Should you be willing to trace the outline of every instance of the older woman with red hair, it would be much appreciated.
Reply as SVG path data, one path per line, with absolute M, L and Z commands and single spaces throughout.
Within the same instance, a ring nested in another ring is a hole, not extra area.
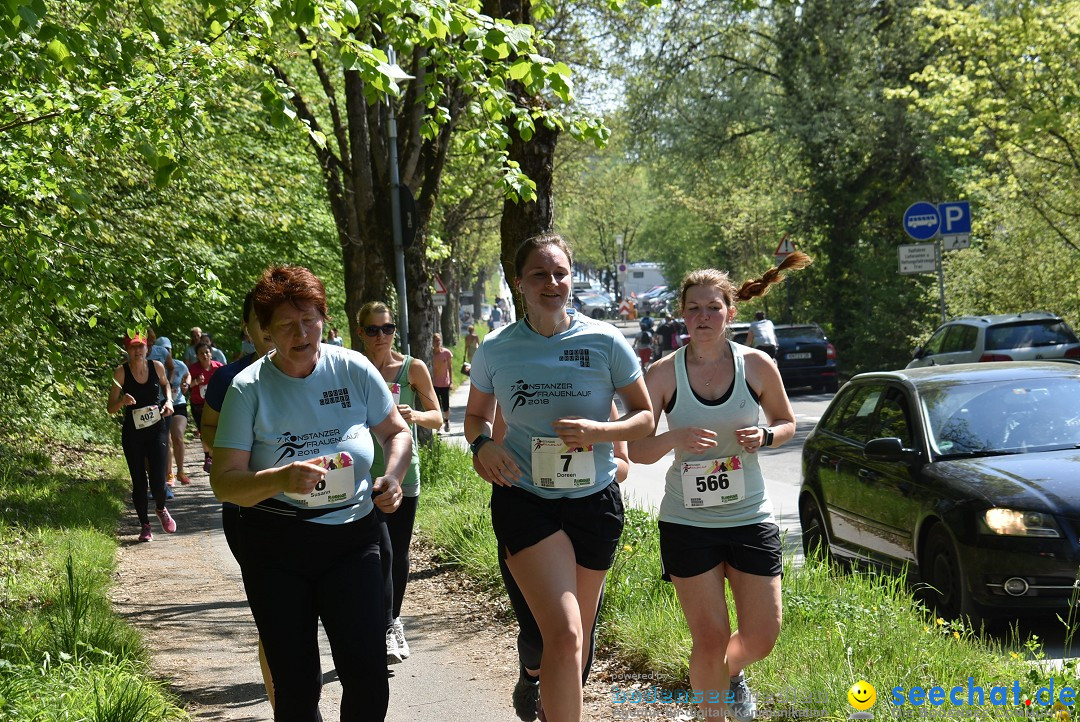
M 276 720 L 318 721 L 321 679 L 317 632 L 320 619 L 327 634 L 342 687 L 341 720 L 383 720 L 389 703 L 377 507 L 385 512 L 395 511 L 402 499 L 401 483 L 411 459 L 411 436 L 379 372 L 359 352 L 321 343 L 327 312 L 324 284 L 305 267 L 281 266 L 266 269 L 254 287 L 253 304 L 258 321 L 276 348 L 236 375 L 223 403 L 216 433 L 211 485 L 219 499 L 240 506 L 239 558 L 246 591 L 273 677 Z M 386 465 L 378 479 L 370 474 L 376 441 L 382 446 Z

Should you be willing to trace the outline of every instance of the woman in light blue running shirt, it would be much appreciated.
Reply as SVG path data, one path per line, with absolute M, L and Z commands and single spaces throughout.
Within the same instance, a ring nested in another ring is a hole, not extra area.
M 742 671 L 749 664 L 770 654 L 781 628 L 781 543 L 759 463 L 758 450 L 787 442 L 795 433 L 794 414 L 778 371 L 769 354 L 728 341 L 725 328 L 736 316 L 735 302 L 762 296 L 783 277 L 782 271 L 800 269 L 811 263 L 807 255 L 793 252 L 782 265 L 736 288 L 726 272 L 709 269 L 690 272 L 681 284 L 681 308 L 691 341 L 652 365 L 646 377 L 656 423 L 664 412 L 668 418 L 668 431 L 629 443 L 631 461 L 652 464 L 674 449 L 676 457 L 667 472 L 659 522 L 663 577 L 673 582 L 693 639 L 689 664 L 691 685 L 702 694 L 700 706 L 707 719 L 723 719 L 724 707 L 737 722 L 753 719 L 757 708 Z M 731 631 L 724 586 L 730 584 L 739 627 Z
M 552 722 L 576 722 L 581 719 L 583 666 L 606 573 L 614 558 L 623 524 L 622 500 L 618 487 L 612 442 L 645 437 L 652 428 L 651 410 L 638 359 L 621 332 L 609 323 L 582 317 L 567 308 L 571 292 L 571 251 L 558 235 L 543 235 L 525 241 L 515 255 L 516 282 L 526 310 L 525 318 L 489 333 L 474 357 L 464 431 L 482 476 L 492 484 L 491 511 L 493 528 L 506 562 L 533 613 L 543 640 L 539 693 L 543 715 Z M 506 434 L 501 444 L 491 438 L 497 404 L 506 422 Z M 610 421 L 611 402 L 617 392 L 627 412 L 620 418 Z

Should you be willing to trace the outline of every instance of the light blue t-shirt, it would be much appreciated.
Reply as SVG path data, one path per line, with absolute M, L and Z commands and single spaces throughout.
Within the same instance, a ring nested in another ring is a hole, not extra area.
M 373 458 L 373 442 L 369 429 L 381 423 L 393 409 L 392 397 L 379 373 L 361 353 L 322 344 L 319 359 L 313 372 L 305 378 L 294 378 L 283 373 L 274 365 L 271 353 L 254 362 L 235 376 L 222 406 L 215 446 L 251 451 L 250 469 L 256 471 L 283 466 L 296 461 L 331 456 L 347 450 L 353 460 L 355 491 L 352 497 L 332 506 L 351 506 L 308 520 L 325 524 L 343 524 L 363 517 L 372 511 L 370 470 Z M 305 506 L 279 492 L 273 499 L 300 508 Z
M 549 338 L 536 333 L 522 320 L 487 335 L 473 358 L 470 381 L 479 391 L 494 394 L 507 422 L 507 432 L 504 445 L 524 474 L 517 485 L 544 498 L 577 498 L 596 493 L 614 481 L 616 468 L 612 442 L 599 443 L 594 446 L 595 483 L 586 487 L 570 489 L 540 487 L 532 482 L 533 437 L 555 437 L 552 423 L 561 417 L 576 416 L 601 421 L 610 420 L 611 405 L 616 389 L 629 385 L 641 376 L 641 368 L 636 355 L 618 329 L 607 323 L 571 314 L 572 322 L 566 331 Z
M 174 402 L 174 406 L 181 404 L 186 404 L 187 400 L 181 390 L 181 384 L 182 380 L 189 372 L 187 365 L 184 362 L 174 358 L 173 360 L 174 366 L 174 372 L 171 380 L 172 392 Z

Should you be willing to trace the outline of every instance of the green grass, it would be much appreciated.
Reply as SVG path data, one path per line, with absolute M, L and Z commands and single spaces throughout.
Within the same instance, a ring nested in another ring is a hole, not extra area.
M 749 675 L 756 693 L 770 700 L 794 691 L 828 701 L 808 706 L 825 710 L 824 719 L 843 720 L 855 710 L 847 702 L 847 690 L 860 679 L 875 685 L 879 701 L 872 710 L 876 719 L 899 719 L 899 710 L 918 711 L 909 705 L 899 708 L 888 703 L 893 688 L 967 685 L 968 676 L 985 689 L 1019 680 L 1023 694 L 1032 694 L 1053 679 L 1058 690 L 1065 684 L 1077 689 L 1077 663 L 1068 663 L 1063 671 L 1049 672 L 1030 662 L 1042 656 L 1039 640 L 1019 640 L 1014 633 L 1007 643 L 990 640 L 957 623 L 937 619 L 916 601 L 902 578 L 844 571 L 814 557 L 797 569 L 786 559 L 783 582 L 784 627 L 773 653 L 751 666 Z M 616 657 L 623 666 L 645 675 L 660 688 L 688 689 L 689 633 L 672 585 L 659 580 L 659 542 L 654 518 L 639 510 L 629 508 L 620 550 L 608 577 L 600 634 L 600 654 Z M 468 451 L 436 441 L 421 452 L 424 488 L 418 514 L 418 532 L 437 546 L 444 559 L 459 566 L 498 595 L 502 593 L 488 508 L 489 486 L 473 472 Z M 1016 707 L 987 707 L 978 710 L 978 719 L 1014 718 Z M 782 702 L 766 705 L 775 716 L 785 710 Z M 948 703 L 936 711 L 954 711 Z M 1042 718 L 1050 717 L 1046 709 L 1038 710 Z
M 108 594 L 115 568 L 116 542 L 114 530 L 131 485 L 114 449 L 94 447 L 78 434 L 61 434 L 68 442 L 55 437 L 18 438 L 6 432 L 0 435 L 0 720 L 91 720 L 97 722 L 129 722 L 188 719 L 164 685 L 150 677 L 147 651 L 138 633 L 111 612 Z

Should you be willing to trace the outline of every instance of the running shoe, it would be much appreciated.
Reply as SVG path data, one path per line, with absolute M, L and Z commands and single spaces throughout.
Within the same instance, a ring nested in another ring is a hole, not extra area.
M 728 703 L 728 709 L 735 722 L 748 722 L 755 719 L 757 710 L 754 696 L 746 682 L 744 674 L 740 673 L 737 677 L 730 677 L 730 689 L 732 702 Z
M 409 646 L 404 634 L 403 624 L 399 618 L 393 619 L 392 629 L 394 633 L 401 658 L 406 660 L 410 655 L 410 651 Z
M 205 472 L 209 473 L 211 469 L 212 463 L 212 457 L 210 453 L 205 453 L 204 456 L 203 468 Z
M 182 485 L 189 485 L 192 483 L 190 477 L 184 473 L 180 473 L 177 478 Z
M 177 526 L 166 507 L 155 511 L 161 523 L 163 530 L 168 533 L 175 533 Z
M 526 722 L 532 722 L 538 718 L 540 701 L 539 688 L 539 678 L 528 675 L 524 668 L 520 668 L 519 677 L 512 694 L 512 703 L 518 718 Z
M 152 541 L 153 537 L 151 527 L 149 523 L 141 525 L 141 532 L 138 538 L 138 542 L 148 542 Z
M 171 487 L 175 487 L 175 478 L 173 473 L 169 473 L 166 482 L 167 486 Z
M 387 630 L 386 635 L 387 665 L 399 664 L 404 660 L 400 649 L 398 645 L 397 637 L 392 626 Z

